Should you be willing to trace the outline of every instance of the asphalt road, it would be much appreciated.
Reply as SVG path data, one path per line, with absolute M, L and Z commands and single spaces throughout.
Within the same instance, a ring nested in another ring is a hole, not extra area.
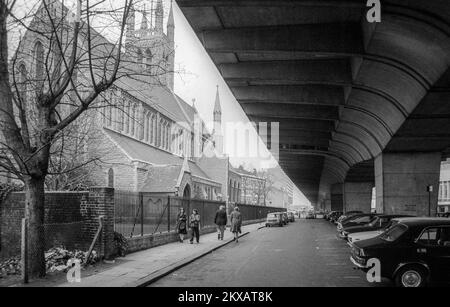
M 299 220 L 281 228 L 263 228 L 244 237 L 237 244 L 233 243 L 163 278 L 150 286 L 181 287 L 332 287 L 340 286 L 345 287 L 361 287 L 390 286 L 389 282 L 384 281 L 380 284 L 372 284 L 368 283 L 363 272 L 354 270 L 349 258 L 349 248 L 344 241 L 337 239 L 335 235 L 335 226 L 323 220 Z

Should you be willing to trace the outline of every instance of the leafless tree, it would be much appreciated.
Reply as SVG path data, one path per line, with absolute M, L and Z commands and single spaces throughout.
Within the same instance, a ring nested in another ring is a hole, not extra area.
M 88 111 L 97 112 L 112 102 L 107 99 L 105 93 L 113 88 L 116 82 L 123 77 L 135 78 L 141 81 L 143 77 L 130 69 L 131 61 L 125 51 L 126 22 L 135 0 L 112 1 L 98 0 L 76 0 L 77 6 L 75 11 L 69 10 L 57 0 L 39 1 L 34 5 L 18 0 L 0 0 L 0 170 L 10 173 L 23 182 L 26 196 L 25 211 L 29 229 L 29 272 L 31 277 L 45 276 L 44 239 L 43 229 L 45 202 L 45 185 L 77 185 L 69 180 L 64 181 L 62 177 L 71 172 L 77 176 L 84 176 L 82 166 L 98 159 L 86 157 L 78 151 L 86 134 L 79 129 L 83 124 L 82 118 Z M 167 73 L 163 66 L 156 62 L 157 69 L 152 69 L 154 75 Z M 18 27 L 26 32 L 17 41 L 10 38 L 17 37 Z M 110 31 L 112 39 L 105 40 L 102 31 Z M 69 161 L 71 156 L 81 157 L 75 161 Z M 28 72 L 26 67 L 32 67 Z

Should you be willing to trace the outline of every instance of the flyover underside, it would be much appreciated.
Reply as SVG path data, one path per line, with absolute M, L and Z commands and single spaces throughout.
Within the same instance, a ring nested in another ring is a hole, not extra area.
M 336 1 L 238 0 L 177 0 L 178 4 L 250 120 L 257 122 L 280 122 L 280 163 L 284 170 L 311 201 L 315 204 L 329 185 L 346 182 L 374 182 L 374 159 L 384 152 L 445 152 L 450 145 L 450 13 L 450 1 L 392 0 L 382 2 L 382 23 L 367 23 L 365 1 L 358 0 Z

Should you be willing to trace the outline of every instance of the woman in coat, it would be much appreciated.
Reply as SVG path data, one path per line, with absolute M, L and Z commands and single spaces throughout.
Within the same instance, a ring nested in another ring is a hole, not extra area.
M 231 226 L 231 231 L 234 235 L 234 239 L 236 242 L 237 244 L 239 236 L 239 235 L 241 232 L 242 221 L 242 217 L 240 211 L 238 207 L 235 207 L 233 212 L 232 212 L 230 216 Z
M 184 238 L 186 234 L 187 236 L 187 216 L 185 212 L 183 207 L 181 207 L 179 212 L 177 216 L 177 219 L 176 230 L 179 235 L 180 241 L 182 243 L 184 242 Z

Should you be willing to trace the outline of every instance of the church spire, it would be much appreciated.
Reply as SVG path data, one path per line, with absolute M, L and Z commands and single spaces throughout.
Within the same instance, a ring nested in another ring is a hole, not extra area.
M 157 2 L 155 14 L 155 28 L 157 33 L 162 34 L 163 32 L 163 25 L 164 13 L 164 9 L 163 5 L 162 0 L 158 0 Z
M 148 23 L 147 14 L 145 10 L 145 7 L 144 9 L 142 19 L 141 25 L 140 29 L 143 30 L 147 30 L 148 28 Z
M 175 26 L 173 8 L 173 0 L 171 2 L 171 4 L 170 9 L 167 26 L 167 35 L 169 39 L 170 42 L 174 42 L 174 32 Z
M 214 125 L 213 138 L 215 146 L 216 152 L 220 155 L 222 154 L 223 150 L 222 126 L 222 119 L 221 121 L 222 113 L 220 99 L 219 91 L 219 87 L 217 84 L 216 96 L 214 110 L 213 114 L 214 120 Z
M 220 117 L 222 113 L 221 106 L 219 90 L 219 86 L 217 84 L 216 96 L 215 100 L 214 113 L 214 118 L 216 121 L 216 115 L 218 115 Z M 220 118 L 219 119 L 221 122 Z

